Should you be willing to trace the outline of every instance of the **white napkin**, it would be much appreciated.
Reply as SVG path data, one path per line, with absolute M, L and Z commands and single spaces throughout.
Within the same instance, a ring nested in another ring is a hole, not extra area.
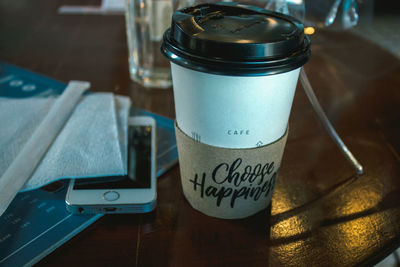
M 24 186 L 22 191 L 34 189 L 62 178 L 78 178 L 119 175 L 127 174 L 127 169 L 126 165 L 127 123 L 130 103 L 129 98 L 119 96 L 115 98 L 112 93 L 95 93 L 85 96 L 77 106 L 66 124 L 49 149 L 32 176 Z M 0 98 L 0 151 L 0 178 L 26 142 L 36 127 L 46 114 L 56 98 L 34 98 L 20 99 Z

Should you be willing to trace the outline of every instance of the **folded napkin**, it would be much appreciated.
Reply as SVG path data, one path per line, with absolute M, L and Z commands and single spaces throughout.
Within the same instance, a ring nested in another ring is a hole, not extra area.
M 85 96 L 77 106 L 69 119 L 50 147 L 31 177 L 22 189 L 22 191 L 34 189 L 62 178 L 86 178 L 102 176 L 122 175 L 127 173 L 126 159 L 127 149 L 127 125 L 130 103 L 129 98 L 120 96 L 115 97 L 112 93 L 93 93 Z M 51 97 L 47 98 L 28 98 L 22 99 L 0 98 L 0 119 L 1 123 L 0 132 L 0 178 L 18 154 L 33 132 L 54 103 L 56 98 Z

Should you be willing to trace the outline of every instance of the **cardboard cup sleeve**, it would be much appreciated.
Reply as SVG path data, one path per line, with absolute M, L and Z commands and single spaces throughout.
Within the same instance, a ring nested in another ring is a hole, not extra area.
M 264 146 L 247 149 L 235 149 L 216 147 L 201 143 L 191 138 L 181 131 L 175 121 L 175 127 L 181 175 L 181 182 L 184 195 L 193 208 L 209 216 L 226 219 L 236 219 L 248 217 L 268 207 L 270 203 L 286 142 L 288 131 L 279 139 L 272 143 Z

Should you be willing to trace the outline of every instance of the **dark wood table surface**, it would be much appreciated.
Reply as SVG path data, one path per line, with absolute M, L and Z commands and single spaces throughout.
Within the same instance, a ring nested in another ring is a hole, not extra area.
M 158 205 L 156 211 L 145 215 L 106 215 L 39 262 L 39 266 L 75 266 L 80 265 L 115 266 L 346 266 L 374 264 L 400 246 L 400 61 L 376 45 L 346 32 L 317 31 L 312 37 L 312 56 L 305 68 L 324 109 L 344 141 L 364 166 L 365 174 L 357 178 L 354 170 L 319 124 L 301 86 L 297 88 L 290 119 L 290 132 L 274 194 L 270 208 L 246 219 L 238 220 L 224 220 L 208 217 L 192 209 L 181 193 L 179 165 L 175 166 L 158 180 Z M 0 60 L 67 82 L 72 79 L 90 81 L 94 91 L 107 91 L 130 96 L 134 105 L 169 117 L 174 118 L 174 105 L 172 89 L 145 90 L 129 79 L 124 17 L 120 15 L 109 16 L 95 15 L 57 15 L 57 8 L 63 4 L 99 4 L 99 1 L 51 0 L 2 0 L 0 4 Z

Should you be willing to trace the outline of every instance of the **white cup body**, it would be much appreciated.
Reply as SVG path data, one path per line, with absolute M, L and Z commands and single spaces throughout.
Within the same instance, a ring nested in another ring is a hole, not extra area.
M 197 71 L 180 66 L 171 62 L 171 66 L 173 82 L 177 124 L 185 134 L 202 143 L 218 147 L 231 148 L 250 148 L 269 144 L 277 140 L 284 135 L 287 126 L 300 68 L 287 72 L 273 75 L 261 76 L 229 76 L 206 73 Z

